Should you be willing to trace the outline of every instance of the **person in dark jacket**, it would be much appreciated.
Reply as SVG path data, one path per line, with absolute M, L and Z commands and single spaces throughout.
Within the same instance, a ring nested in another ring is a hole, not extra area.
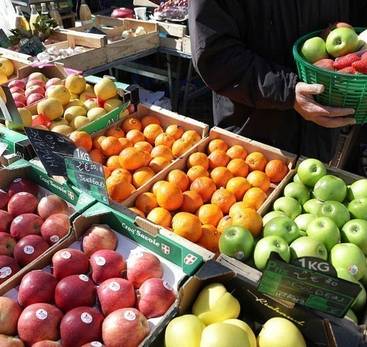
M 292 46 L 299 37 L 313 31 L 323 29 L 336 22 L 348 22 L 355 26 L 367 26 L 367 1 L 340 0 L 192 0 L 190 4 L 189 23 L 194 66 L 204 81 L 213 91 L 213 109 L 215 125 L 228 129 L 234 132 L 294 153 L 317 158 L 326 162 L 332 159 L 341 127 L 354 124 L 353 109 L 334 108 L 320 105 L 314 101 L 313 96 L 323 92 L 324 86 L 317 84 L 311 85 L 303 83 L 298 80 L 292 54 Z

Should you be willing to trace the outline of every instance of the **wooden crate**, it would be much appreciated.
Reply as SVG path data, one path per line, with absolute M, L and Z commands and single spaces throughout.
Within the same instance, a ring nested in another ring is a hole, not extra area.
M 106 46 L 107 42 L 105 35 L 99 34 L 92 34 L 70 29 L 58 29 L 50 38 L 58 42 L 68 42 L 69 46 L 73 48 L 76 46 L 81 46 L 89 48 L 100 48 Z M 45 46 L 48 47 L 53 46 L 50 44 Z
M 27 55 L 16 52 L 8 49 L 0 48 L 0 57 L 6 58 L 12 61 L 13 64 L 15 69 L 15 73 L 11 76 L 10 76 L 9 80 L 15 79 L 17 76 L 17 71 L 28 65 L 32 64 L 32 62 L 33 58 Z
M 187 35 L 188 31 L 187 25 L 173 23 L 167 22 L 157 22 L 158 26 L 159 33 L 163 33 L 169 36 L 180 38 L 186 37 L 184 36 Z

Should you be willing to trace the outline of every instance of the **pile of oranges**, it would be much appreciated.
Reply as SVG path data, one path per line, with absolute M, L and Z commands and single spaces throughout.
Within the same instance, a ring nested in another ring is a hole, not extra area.
M 105 173 L 107 190 L 110 198 L 117 202 L 122 202 L 153 177 L 157 173 L 165 168 L 176 158 L 180 157 L 195 144 L 201 140 L 201 136 L 194 130 L 187 130 L 177 125 L 169 125 L 165 130 L 157 116 L 149 115 L 141 119 L 130 117 L 123 121 L 120 126 L 116 126 L 108 129 L 105 134 L 92 138 L 88 133 L 81 131 L 75 131 L 69 136 L 76 146 L 84 149 L 89 153 L 91 160 L 103 165 Z
M 247 153 L 246 149 L 240 145 L 229 146 L 223 139 L 215 139 L 208 142 L 207 153 L 201 152 L 196 152 L 190 155 L 187 161 L 185 171 L 177 169 L 170 171 L 165 181 L 159 181 L 154 184 L 151 191 L 140 194 L 135 201 L 135 206 L 130 209 L 136 213 L 161 226 L 170 229 L 177 234 L 214 252 L 218 252 L 218 242 L 221 234 L 229 225 L 240 225 L 247 228 L 256 238 L 262 231 L 262 217 L 256 212 L 266 199 L 271 183 L 278 183 L 288 174 L 288 168 L 285 162 L 278 159 L 269 161 L 262 152 Z

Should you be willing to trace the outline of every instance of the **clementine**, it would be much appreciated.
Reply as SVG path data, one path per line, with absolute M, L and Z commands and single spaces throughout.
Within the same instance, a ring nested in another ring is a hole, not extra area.
M 239 145 L 234 145 L 229 148 L 226 153 L 232 159 L 246 159 L 247 155 L 247 151 L 246 150 L 243 146 Z
M 155 196 L 157 196 L 158 190 L 164 183 L 167 183 L 167 181 L 159 180 L 161 181 L 157 181 L 156 184 L 155 182 L 152 188 L 152 191 Z
M 250 169 L 250 170 L 254 171 L 255 170 L 264 171 L 267 163 L 267 160 L 263 153 L 257 152 L 251 152 L 246 158 L 246 160 L 245 160 L 248 165 Z
M 160 125 L 156 124 L 149 124 L 149 125 L 145 127 L 143 133 L 147 141 L 153 145 L 155 144 L 155 140 L 162 132 L 163 134 L 163 130 Z
M 253 209 L 249 208 L 244 208 L 233 213 L 232 217 L 232 221 L 233 225 L 238 225 L 243 227 L 247 229 L 251 232 L 254 237 L 256 237 L 260 235 L 263 227 L 263 224 L 261 216 Z
M 216 205 L 220 207 L 220 208 L 224 214 L 228 214 L 229 210 L 230 209 L 232 205 L 236 203 L 236 199 L 235 195 L 231 192 L 224 188 L 220 188 L 215 192 L 214 193 L 211 199 L 211 203 Z
M 192 142 L 187 141 L 182 138 L 180 138 L 173 143 L 172 148 L 172 153 L 175 158 L 179 157 L 185 154 L 192 146 Z
M 147 219 L 156 224 L 167 228 L 171 227 L 172 216 L 171 215 L 169 211 L 161 207 L 156 207 L 151 210 L 147 216 Z
M 228 149 L 228 145 L 221 139 L 213 139 L 215 140 L 211 140 L 208 145 L 208 152 L 211 153 L 217 150 L 224 151 L 225 153 Z
M 179 212 L 173 217 L 172 222 L 172 226 L 173 232 L 193 242 L 197 242 L 202 235 L 202 227 L 200 221 L 198 217 L 190 213 L 184 212 Z
M 242 200 L 244 195 L 249 188 L 250 190 L 251 186 L 249 182 L 248 182 L 246 178 L 240 177 L 233 177 L 227 182 L 226 189 L 231 192 L 235 195 L 237 201 Z
M 93 141 L 93 148 L 96 149 L 101 150 L 100 143 L 105 137 L 106 139 L 106 136 L 98 136 L 94 138 Z
M 153 146 L 149 143 L 145 141 L 140 141 L 136 143 L 135 142 L 134 147 L 139 150 L 146 152 L 151 153 Z
M 119 168 L 112 171 L 111 176 L 115 176 L 119 178 L 121 180 L 127 181 L 128 183 L 132 183 L 132 177 L 131 173 L 127 170 L 125 169 Z
M 131 171 L 136 170 L 144 166 L 145 164 L 145 157 L 144 152 L 140 151 L 133 147 L 128 147 L 121 151 L 119 158 L 120 158 L 120 164 L 122 168 L 126 169 Z
M 252 209 L 258 210 L 266 199 L 267 197 L 266 193 L 261 189 L 257 187 L 253 187 L 248 190 L 245 194 L 243 199 L 244 205 L 245 206 L 249 208 L 254 208 Z
M 167 134 L 168 133 L 162 133 L 158 135 L 155 140 L 155 146 L 164 145 L 170 148 L 171 148 L 175 140 L 172 136 Z
M 122 146 L 118 138 L 111 136 L 109 136 L 101 140 L 100 144 L 102 152 L 105 156 L 109 157 L 114 155 L 118 155 L 121 151 L 122 150 Z
M 230 161 L 230 157 L 223 151 L 219 150 L 213 150 L 208 157 L 209 161 L 209 165 L 210 169 L 214 169 L 214 168 L 222 166 L 223 167 L 227 166 L 228 162 Z
M 267 164 L 265 168 L 265 172 L 268 177 L 269 177 L 270 181 L 274 183 L 278 183 L 282 181 L 283 179 L 287 174 L 289 170 L 287 166 L 284 161 L 277 159 L 273 160 L 270 160 Z
M 131 184 L 125 180 L 120 179 L 118 176 L 110 176 L 106 181 L 106 185 L 108 193 L 111 199 L 117 202 L 121 202 L 128 198 L 131 194 L 135 192 L 135 187 Z
M 126 139 L 128 139 L 132 144 L 136 144 L 136 143 L 141 141 L 145 141 L 145 138 L 142 132 L 136 129 L 131 129 L 133 130 L 128 131 L 126 135 Z
M 216 186 L 214 182 L 211 178 L 207 177 L 199 177 L 193 181 L 190 187 L 190 190 L 197 191 L 195 192 L 199 193 L 202 198 L 203 202 L 207 202 L 209 201 L 216 190 Z
M 151 154 L 152 158 L 159 157 L 163 157 L 168 158 L 166 159 L 170 161 L 173 160 L 173 156 L 172 152 L 170 148 L 164 145 L 158 145 L 152 149 Z
M 159 206 L 164 208 L 170 211 L 172 211 L 176 210 L 180 208 L 183 202 L 183 196 L 182 192 L 178 186 L 174 183 L 170 182 L 165 182 L 164 184 L 160 185 L 157 189 L 156 198 Z
M 137 198 L 135 202 L 135 207 L 141 211 L 146 215 L 148 215 L 154 208 L 158 207 L 158 204 L 155 197 L 153 193 L 149 192 L 145 192 L 145 193 L 140 194 Z
M 212 170 L 210 175 L 217 187 L 225 187 L 230 179 L 233 178 L 233 174 L 225 167 L 217 167 Z
M 73 131 L 69 136 L 70 140 L 73 141 L 76 146 L 76 147 L 81 148 L 88 152 L 90 152 L 92 148 L 93 144 L 92 138 L 91 137 L 87 132 L 81 131 Z
M 166 158 L 166 157 L 159 156 L 152 159 L 151 160 L 149 164 L 149 167 L 154 171 L 152 172 L 157 173 L 161 171 L 170 164 L 171 161 Z
M 203 205 L 203 201 L 200 194 L 195 191 L 185 191 L 183 194 L 183 202 L 181 206 L 181 210 L 185 212 L 194 213 Z
M 189 178 L 191 182 L 200 177 L 209 177 L 209 173 L 204 167 L 200 166 L 193 166 L 188 170 L 187 175 Z
M 113 170 L 120 168 L 121 168 L 119 160 L 119 156 L 114 155 L 110 157 L 109 157 L 105 165 Z
M 223 233 L 228 227 L 232 226 L 232 218 L 228 215 L 226 215 L 220 220 L 218 224 L 217 229 L 220 233 Z
M 98 149 L 92 149 L 89 155 L 92 161 L 102 164 L 104 164 L 106 159 L 102 152 Z
M 141 131 L 143 127 L 142 124 L 139 119 L 132 117 L 130 117 L 128 118 L 122 122 L 122 128 L 124 131 L 126 133 L 131 130 L 135 129 Z
M 254 187 L 257 187 L 261 189 L 265 192 L 267 192 L 269 190 L 270 186 L 270 180 L 268 176 L 262 171 L 255 170 L 255 171 L 250 172 L 248 176 L 247 177 L 248 182 Z
M 155 173 L 154 172 L 151 168 L 147 167 L 143 167 L 138 169 L 133 173 L 133 184 L 136 188 L 140 188 L 142 186 L 147 182 L 153 177 Z
M 184 132 L 181 138 L 185 141 L 186 141 L 192 144 L 199 142 L 201 140 L 201 136 L 194 130 L 188 130 Z
M 147 127 L 148 125 L 153 124 L 161 125 L 159 118 L 153 115 L 149 115 L 142 118 L 141 122 L 143 126 L 143 128 Z
M 201 152 L 197 152 L 190 155 L 187 161 L 187 166 L 190 168 L 194 166 L 201 166 L 207 170 L 209 169 L 209 160 L 206 154 Z
M 133 143 L 129 140 L 126 138 L 118 138 L 119 141 L 121 145 L 122 150 L 126 148 L 134 146 L 133 145 Z
M 125 132 L 119 127 L 118 126 L 114 126 L 109 129 L 108 130 L 106 133 L 107 136 L 113 136 L 119 138 L 121 138 L 125 136 Z
M 202 226 L 202 234 L 200 238 L 196 243 L 214 253 L 220 252 L 219 251 L 219 241 L 221 234 L 213 225 L 207 224 Z
M 197 212 L 197 216 L 199 217 L 201 223 L 204 224 L 208 224 L 212 225 L 216 227 L 221 219 L 223 218 L 223 213 L 219 206 L 214 204 L 206 204 L 201 206 Z
M 228 163 L 227 167 L 231 173 L 235 176 L 240 177 L 247 177 L 249 170 L 249 168 L 245 161 L 242 159 L 237 158 L 233 159 Z
M 166 133 L 171 136 L 176 140 L 182 137 L 183 133 L 184 133 L 184 129 L 180 126 L 176 125 L 169 125 L 166 129 Z
M 188 188 L 190 184 L 190 181 L 186 173 L 181 170 L 177 169 L 170 171 L 167 178 L 168 180 L 168 182 L 176 183 L 178 185 L 182 192 L 185 192 Z

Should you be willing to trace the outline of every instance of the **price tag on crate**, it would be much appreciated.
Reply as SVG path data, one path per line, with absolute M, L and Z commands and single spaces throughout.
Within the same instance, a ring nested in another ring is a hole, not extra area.
M 338 317 L 344 317 L 346 313 L 362 289 L 359 285 L 336 277 L 336 273 L 330 264 L 319 259 L 313 258 L 305 258 L 297 260 L 297 264 L 289 264 L 279 259 L 276 253 L 272 254 L 263 273 L 257 288 L 261 293 L 280 299 L 292 302 L 302 306 L 332 315 Z
M 97 200 L 108 205 L 109 201 L 105 181 L 103 166 L 97 163 L 87 160 L 74 157 L 74 158 L 68 156 L 65 160 L 67 175 L 71 182 L 77 187 L 83 191 L 87 192 Z

